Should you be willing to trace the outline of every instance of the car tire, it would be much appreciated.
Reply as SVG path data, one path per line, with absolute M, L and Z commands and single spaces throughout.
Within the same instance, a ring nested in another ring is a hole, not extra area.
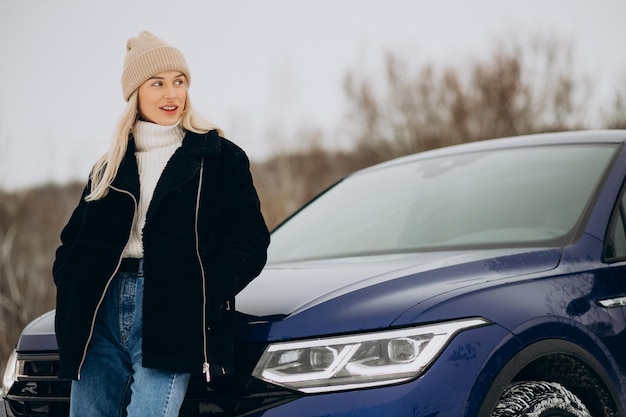
M 518 417 L 522 416 L 537 417 L 592 417 L 587 408 L 579 398 L 561 385 L 554 382 L 524 381 L 510 385 L 502 395 L 490 417 Z

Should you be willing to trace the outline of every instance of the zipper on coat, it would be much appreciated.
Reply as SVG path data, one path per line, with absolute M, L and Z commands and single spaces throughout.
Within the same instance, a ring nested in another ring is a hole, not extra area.
M 204 157 L 201 161 L 196 200 L 195 215 L 195 247 L 201 273 L 202 289 L 202 322 L 203 348 L 204 362 L 202 368 L 202 373 L 205 374 L 207 384 L 211 380 L 209 359 L 208 356 L 207 335 L 206 310 L 207 304 L 206 285 L 206 275 L 200 252 L 199 229 L 199 210 L 201 193 L 203 181 L 204 161 Z
M 120 267 L 122 260 L 122 255 L 120 257 L 112 275 L 109 278 L 102 294 L 96 306 L 96 308 L 92 317 L 90 330 L 89 335 L 86 342 L 83 350 L 83 354 L 81 360 L 79 364 L 77 375 L 78 380 L 80 380 L 80 373 L 85 361 L 89 345 L 93 336 L 97 314 L 102 304 L 107 292 L 110 285 L 113 279 L 117 273 Z M 127 194 L 132 198 L 134 205 L 134 214 L 137 210 L 138 203 L 136 199 L 133 194 L 125 190 L 123 190 L 110 186 L 110 188 L 119 192 Z M 132 232 L 132 222 L 129 230 L 128 241 Z

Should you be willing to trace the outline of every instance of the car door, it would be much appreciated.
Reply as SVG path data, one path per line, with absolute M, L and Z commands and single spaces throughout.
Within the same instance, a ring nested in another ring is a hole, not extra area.
M 626 350 L 623 349 L 626 344 L 626 182 L 622 189 L 620 198 L 614 209 L 605 240 L 605 259 L 609 265 L 614 279 L 617 291 L 606 298 L 596 300 L 597 303 L 612 313 L 616 310 L 620 310 L 622 319 L 621 328 L 615 329 L 617 338 L 613 352 L 622 369 L 626 372 Z M 612 314 L 613 318 L 620 315 Z

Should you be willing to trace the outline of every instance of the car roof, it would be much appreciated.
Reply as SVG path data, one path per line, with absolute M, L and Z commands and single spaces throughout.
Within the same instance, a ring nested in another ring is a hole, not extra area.
M 396 158 L 358 171 L 354 175 L 384 168 L 391 166 L 408 163 L 415 161 L 474 152 L 504 149 L 519 147 L 565 144 L 600 143 L 626 144 L 626 130 L 586 130 L 545 133 L 484 140 L 443 147 Z

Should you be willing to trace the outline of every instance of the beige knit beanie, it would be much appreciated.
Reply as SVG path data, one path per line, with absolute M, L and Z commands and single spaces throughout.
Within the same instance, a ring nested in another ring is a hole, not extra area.
M 121 79 L 122 89 L 124 98 L 127 102 L 132 93 L 143 83 L 154 75 L 162 72 L 176 70 L 181 72 L 186 76 L 188 86 L 191 80 L 188 66 L 184 57 L 180 51 L 148 31 L 143 31 L 136 37 L 129 39 L 127 43 L 127 51 L 124 62 L 124 67 Z

